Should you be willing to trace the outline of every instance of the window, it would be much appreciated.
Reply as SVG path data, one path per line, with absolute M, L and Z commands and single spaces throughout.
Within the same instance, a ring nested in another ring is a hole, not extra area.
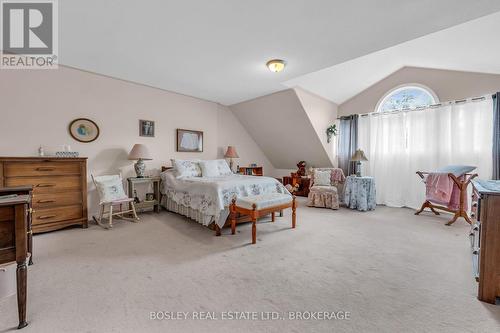
M 414 85 L 406 85 L 398 87 L 388 92 L 379 102 L 376 111 L 379 112 L 384 112 L 409 109 L 414 109 L 431 105 L 439 102 L 437 96 L 427 87 L 420 85 L 412 84 Z

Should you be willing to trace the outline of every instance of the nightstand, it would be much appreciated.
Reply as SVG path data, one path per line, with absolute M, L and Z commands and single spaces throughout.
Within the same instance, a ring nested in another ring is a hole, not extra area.
M 360 211 L 365 211 L 374 210 L 376 207 L 376 195 L 375 178 L 366 176 L 361 177 L 353 176 L 347 176 L 346 179 L 344 191 L 344 201 L 347 206 L 352 209 L 356 209 Z
M 160 202 L 161 198 L 160 189 L 161 177 L 144 177 L 142 178 L 134 177 L 127 178 L 128 184 L 128 195 L 133 199 L 137 184 L 152 184 L 153 188 L 153 200 L 144 200 L 134 204 L 137 212 L 141 212 L 145 211 L 149 208 L 152 208 L 155 212 L 160 213 Z
M 284 176 L 282 180 L 283 185 L 287 185 L 289 184 L 293 186 L 294 186 L 299 183 L 299 187 L 297 192 L 292 193 L 297 196 L 302 196 L 307 197 L 309 193 L 310 187 L 310 178 L 298 176 L 296 177 L 288 176 Z

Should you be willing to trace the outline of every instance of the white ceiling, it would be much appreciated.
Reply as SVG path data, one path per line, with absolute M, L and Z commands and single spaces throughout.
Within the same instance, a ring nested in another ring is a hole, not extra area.
M 59 1 L 60 63 L 65 65 L 214 101 L 229 105 L 284 89 L 282 82 L 325 68 L 500 10 L 499 0 L 356 0 L 352 1 L 338 0 L 239 0 L 177 0 L 126 0 L 81 0 L 77 1 Z M 288 65 L 284 72 L 277 74 L 269 72 L 263 64 L 274 57 L 287 59 Z M 330 96 L 328 90 L 321 95 Z
M 500 74 L 500 43 L 496 43 L 500 29 L 500 13 L 496 13 L 410 41 L 312 73 L 288 81 L 283 84 L 292 87 L 299 86 L 334 102 L 340 104 L 373 85 L 399 69 L 406 66 L 422 67 L 486 73 Z

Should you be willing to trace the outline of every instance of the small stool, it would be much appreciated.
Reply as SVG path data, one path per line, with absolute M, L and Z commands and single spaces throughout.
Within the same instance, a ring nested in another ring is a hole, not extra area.
M 274 193 L 264 194 L 233 199 L 230 206 L 231 220 L 231 231 L 234 235 L 236 231 L 236 214 L 238 213 L 249 216 L 252 221 L 252 244 L 256 244 L 256 223 L 258 218 L 270 214 L 272 215 L 272 222 L 275 222 L 275 213 L 287 208 L 292 208 L 292 228 L 295 228 L 296 224 L 296 203 L 295 196 L 291 196 L 287 194 Z

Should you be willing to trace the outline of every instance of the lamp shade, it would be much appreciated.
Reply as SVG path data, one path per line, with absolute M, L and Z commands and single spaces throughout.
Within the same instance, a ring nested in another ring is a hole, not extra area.
M 141 160 L 139 159 L 146 160 L 152 160 L 152 158 L 148 149 L 147 148 L 144 144 L 135 144 L 131 151 L 130 152 L 128 158 L 130 160 Z
M 364 150 L 358 149 L 353 156 L 352 155 L 351 161 L 368 161 L 368 160 L 365 155 L 363 151 Z
M 228 146 L 227 150 L 224 156 L 226 158 L 239 158 L 239 157 L 234 146 Z

